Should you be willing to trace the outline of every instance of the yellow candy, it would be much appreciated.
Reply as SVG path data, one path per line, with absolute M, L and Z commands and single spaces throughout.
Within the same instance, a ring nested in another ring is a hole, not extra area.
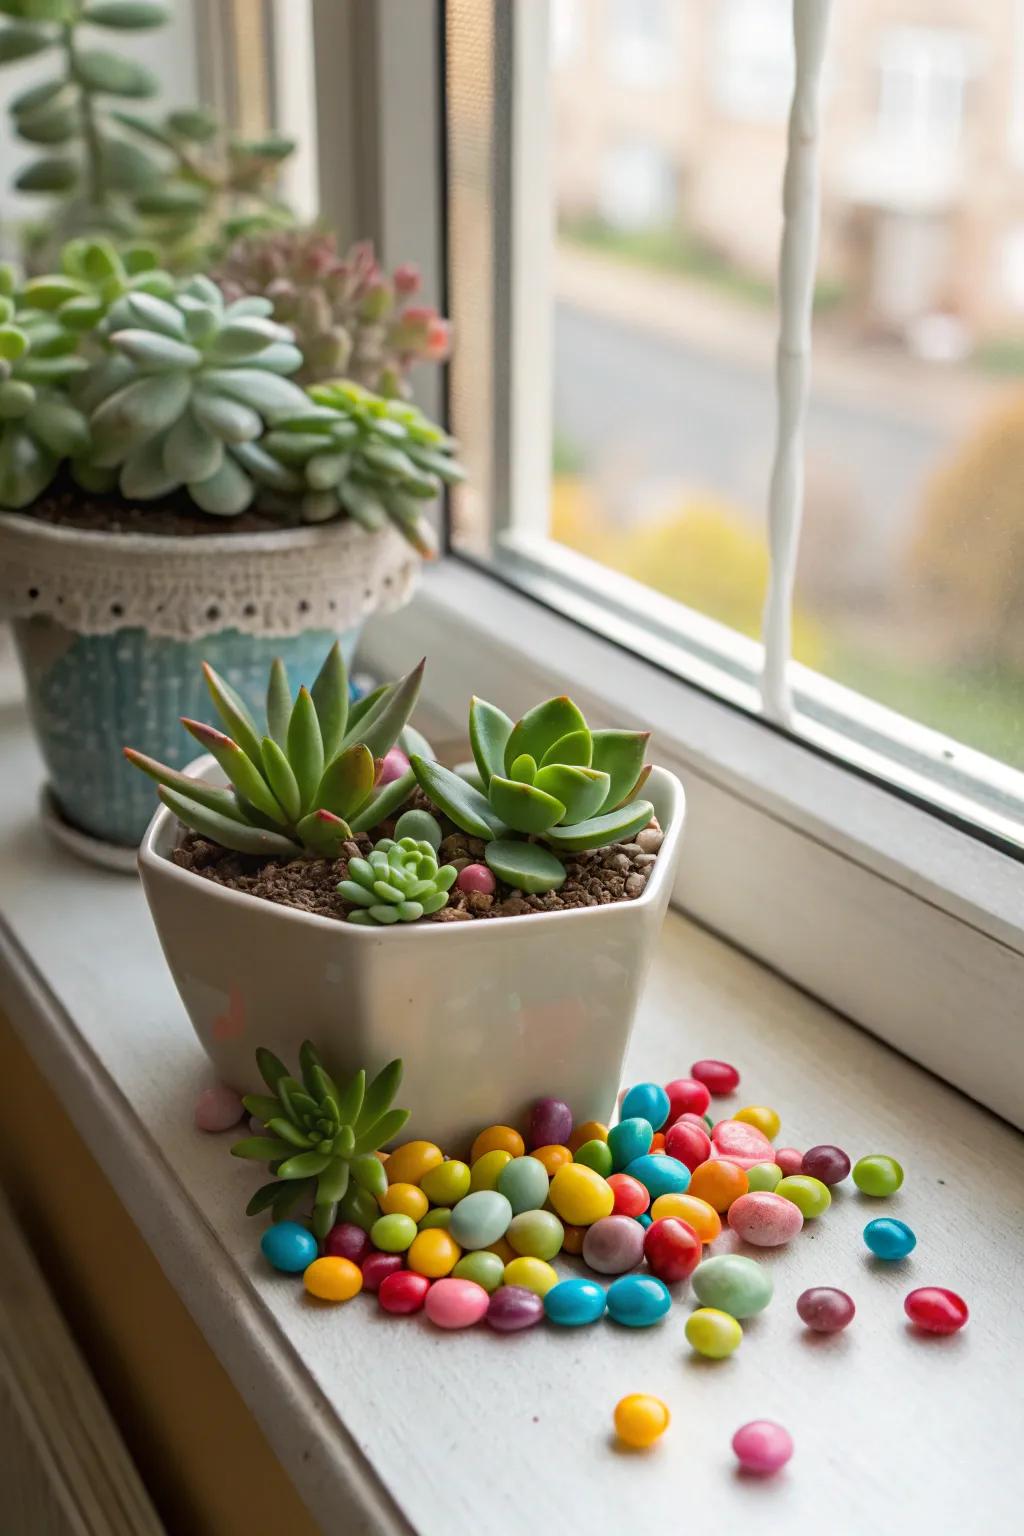
M 462 1256 L 461 1248 L 444 1228 L 431 1228 L 419 1233 L 408 1250 L 407 1261 L 409 1269 L 432 1279 L 438 1279 L 448 1275 Z
M 739 1322 L 729 1314 L 719 1309 L 703 1307 L 692 1312 L 685 1325 L 685 1336 L 694 1350 L 703 1356 L 714 1359 L 725 1358 L 733 1353 L 742 1341 L 742 1329 Z
M 395 1149 L 390 1155 L 385 1166 L 389 1183 L 402 1183 L 419 1184 L 426 1173 L 443 1162 L 443 1153 L 439 1147 L 426 1141 L 410 1141 Z
M 487 1153 L 497 1150 L 507 1152 L 510 1158 L 523 1156 L 525 1152 L 525 1144 L 522 1135 L 512 1127 L 504 1125 L 492 1125 L 479 1133 L 472 1146 L 470 1162 L 475 1163 Z
M 418 1223 L 427 1212 L 429 1203 L 427 1195 L 413 1183 L 391 1183 L 378 1201 L 382 1214 L 405 1214 Z
M 731 1118 L 742 1122 L 751 1124 L 771 1141 L 780 1133 L 781 1121 L 777 1112 L 770 1107 L 754 1105 L 743 1108 L 736 1112 Z
M 512 1161 L 512 1154 L 504 1149 L 496 1148 L 486 1152 L 480 1157 L 473 1161 L 471 1169 L 470 1190 L 474 1192 L 481 1190 L 496 1190 L 498 1177 L 506 1165 Z
M 601 1122 L 593 1121 L 588 1121 L 574 1128 L 566 1144 L 573 1154 L 588 1141 L 597 1140 L 608 1142 L 608 1127 Z
M 658 1197 L 649 1208 L 652 1221 L 673 1217 L 683 1220 L 692 1226 L 702 1243 L 711 1243 L 722 1233 L 722 1223 L 719 1214 L 712 1205 L 698 1197 L 676 1192 L 670 1192 Z
M 606 1180 L 585 1164 L 569 1163 L 558 1169 L 553 1177 L 550 1188 L 550 1201 L 555 1211 L 562 1220 L 573 1225 L 588 1226 L 611 1213 L 614 1205 L 614 1193 Z
M 306 1290 L 312 1295 L 322 1300 L 334 1302 L 345 1302 L 358 1294 L 362 1287 L 363 1279 L 359 1266 L 344 1257 L 326 1256 L 314 1260 L 304 1271 L 303 1279 Z
M 470 1192 L 471 1172 L 466 1163 L 456 1160 L 449 1160 L 430 1170 L 423 1176 L 420 1186 L 423 1192 L 433 1204 L 441 1206 L 452 1206 Z
M 505 1265 L 503 1280 L 504 1285 L 518 1286 L 529 1290 L 542 1297 L 558 1282 L 558 1274 L 550 1264 L 537 1258 L 524 1256 L 514 1258 Z
M 623 1442 L 634 1448 L 646 1448 L 654 1444 L 666 1430 L 670 1422 L 670 1414 L 667 1406 L 662 1400 L 647 1394 L 635 1393 L 622 1398 L 614 1409 L 614 1421 L 616 1433 Z

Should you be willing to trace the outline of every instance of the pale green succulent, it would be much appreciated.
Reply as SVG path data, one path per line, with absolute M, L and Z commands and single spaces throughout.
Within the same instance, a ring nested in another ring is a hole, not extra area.
M 398 810 L 415 784 L 411 768 L 390 783 L 378 785 L 382 760 L 404 731 L 419 693 L 424 663 L 350 706 L 348 676 L 339 645 L 335 642 L 310 690 L 302 687 L 293 701 L 283 662 L 273 662 L 267 696 L 267 732 L 262 734 L 241 698 L 209 665 L 203 665 L 207 684 L 226 732 L 187 718 L 181 722 L 198 743 L 213 756 L 232 786 L 224 789 L 174 770 L 129 747 L 123 755 L 158 783 L 160 800 L 191 830 L 237 852 L 273 857 L 337 857 L 342 843 L 356 832 L 371 830 Z
M 436 540 L 423 508 L 439 494 L 443 484 L 463 480 L 465 471 L 450 455 L 455 442 L 411 404 L 378 396 L 350 381 L 312 386 L 302 411 L 281 418 L 264 439 L 260 447 L 275 461 L 277 478 L 285 471 L 298 479 L 300 512 L 305 521 L 318 522 L 348 515 L 372 532 L 391 522 L 423 556 L 436 554 Z M 263 482 L 272 490 L 281 489 L 272 475 Z
M 649 733 L 614 730 L 591 731 L 578 707 L 564 695 L 535 706 L 517 724 L 494 706 L 474 697 L 471 704 L 469 726 L 478 784 L 416 754 L 410 759 L 418 782 L 431 801 L 465 832 L 485 841 L 485 861 L 499 878 L 530 893 L 555 889 L 565 881 L 565 868 L 558 855 L 586 851 L 627 840 L 647 825 L 654 813 L 650 802 L 636 798 L 651 770 L 643 764 Z
M 350 922 L 366 925 L 388 925 L 413 922 L 440 910 L 447 904 L 449 892 L 457 877 L 455 865 L 438 866 L 437 849 L 441 840 L 441 826 L 428 813 L 413 810 L 398 819 L 394 838 L 381 838 L 367 857 L 349 859 L 347 879 L 338 884 L 338 892 L 356 908 L 347 915 Z
M 256 477 L 283 493 L 300 492 L 303 482 L 258 445 L 265 426 L 308 407 L 306 394 L 286 378 L 302 361 L 288 330 L 269 319 L 270 301 L 253 296 L 226 307 L 217 286 L 201 275 L 188 280 L 170 299 L 133 291 L 118 299 L 100 327 L 111 354 L 91 369 L 78 398 L 88 412 L 92 445 L 86 465 L 90 471 L 118 470 L 118 488 L 127 499 L 146 500 L 164 497 L 182 486 L 201 510 L 223 516 L 237 515 L 253 501 Z

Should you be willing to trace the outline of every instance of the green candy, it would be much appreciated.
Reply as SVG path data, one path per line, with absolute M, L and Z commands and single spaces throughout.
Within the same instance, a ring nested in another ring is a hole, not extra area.
M 783 1176 L 782 1171 L 776 1164 L 766 1162 L 755 1166 L 748 1170 L 748 1192 L 775 1192 Z
M 530 1156 L 515 1157 L 501 1169 L 497 1182 L 497 1190 L 507 1198 L 515 1215 L 540 1208 L 547 1201 L 549 1189 L 549 1176 L 544 1166 L 537 1158 Z
M 699 1265 L 692 1275 L 693 1292 L 701 1304 L 727 1313 L 737 1319 L 747 1318 L 764 1309 L 770 1303 L 773 1293 L 773 1282 L 769 1269 L 749 1258 L 734 1253 L 710 1258 Z
M 433 1204 L 452 1206 L 470 1192 L 471 1174 L 467 1164 L 458 1160 L 448 1160 L 425 1173 L 420 1181 L 420 1188 Z
M 505 1235 L 510 1245 L 518 1255 L 547 1261 L 555 1257 L 562 1247 L 564 1239 L 564 1227 L 554 1212 L 538 1209 L 523 1212 L 513 1218 Z
M 479 1285 L 490 1294 L 503 1283 L 504 1262 L 499 1255 L 487 1250 L 480 1250 L 466 1255 L 458 1261 L 452 1272 L 454 1278 L 470 1280 Z
M 896 1192 L 903 1183 L 904 1173 L 900 1164 L 891 1156 L 880 1154 L 873 1154 L 860 1158 L 853 1167 L 852 1176 L 856 1187 L 864 1194 L 878 1198 L 886 1197 Z
M 374 1222 L 369 1234 L 371 1241 L 378 1250 L 389 1253 L 401 1253 L 407 1251 L 417 1234 L 417 1224 L 408 1216 L 398 1212 L 381 1216 Z
M 418 1230 L 421 1231 L 437 1228 L 447 1229 L 450 1223 L 452 1211 L 450 1207 L 439 1206 L 429 1210 L 418 1224 Z
M 512 1219 L 512 1211 L 508 1198 L 495 1190 L 480 1190 L 470 1193 L 454 1206 L 449 1227 L 450 1234 L 462 1249 L 474 1250 L 488 1248 L 505 1234 Z
M 775 1191 L 776 1195 L 789 1200 L 797 1206 L 805 1219 L 814 1219 L 824 1214 L 831 1204 L 831 1195 L 827 1186 L 821 1181 L 811 1176 L 798 1174 L 783 1178 L 777 1185 Z
M 581 1145 L 574 1155 L 574 1161 L 588 1166 L 605 1179 L 613 1172 L 613 1154 L 607 1142 L 599 1139 L 593 1139 Z

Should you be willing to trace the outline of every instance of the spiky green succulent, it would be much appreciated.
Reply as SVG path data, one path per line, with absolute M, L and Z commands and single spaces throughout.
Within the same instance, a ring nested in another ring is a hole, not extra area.
M 360 1070 L 342 1087 L 329 1076 L 312 1044 L 307 1040 L 300 1049 L 301 1081 L 294 1077 L 274 1054 L 265 1049 L 256 1050 L 257 1065 L 270 1094 L 244 1096 L 247 1111 L 265 1124 L 268 1135 L 246 1138 L 230 1148 L 235 1157 L 268 1162 L 275 1179 L 255 1192 L 246 1209 L 250 1216 L 270 1207 L 275 1219 L 283 1218 L 305 1197 L 313 1200 L 313 1231 L 322 1242 L 336 1221 L 339 1204 L 358 1188 L 373 1198 L 384 1194 L 388 1177 L 375 1151 L 398 1135 L 409 1118 L 409 1110 L 391 1108 L 402 1074 L 402 1060 L 393 1060 L 367 1085 L 365 1072 Z
M 411 768 L 390 783 L 379 783 L 383 758 L 403 732 L 418 696 L 424 663 L 350 706 L 348 676 L 339 645 L 334 644 L 310 690 L 302 686 L 293 701 L 285 667 L 279 659 L 272 664 L 266 703 L 267 732 L 262 734 L 241 697 L 210 665 L 203 664 L 207 685 L 226 732 L 188 718 L 181 722 L 202 748 L 214 757 L 232 788 L 219 788 L 164 765 L 126 746 L 124 756 L 157 782 L 160 799 L 193 831 L 233 851 L 270 857 L 337 857 L 341 844 L 355 832 L 371 830 L 400 807 L 415 784 Z
M 389 398 L 409 395 L 407 373 L 414 362 L 441 362 L 449 355 L 449 324 L 429 305 L 409 303 L 421 287 L 417 267 L 404 263 L 390 276 L 382 270 L 370 242 L 358 242 L 341 256 L 334 234 L 314 228 L 251 234 L 234 243 L 211 274 L 229 300 L 251 293 L 263 294 L 273 300 L 275 318 L 293 329 L 305 362 L 298 378 L 306 385 L 343 376 Z
M 318 522 L 349 515 L 370 531 L 377 531 L 391 521 L 420 554 L 429 557 L 436 553 L 436 538 L 423 510 L 439 493 L 443 484 L 461 480 L 465 473 L 450 454 L 455 442 L 410 403 L 384 399 L 346 380 L 313 387 L 302 411 L 280 418 L 260 447 L 275 463 L 277 474 L 288 473 L 298 481 L 300 512 L 305 521 Z M 278 489 L 270 479 L 266 481 L 269 491 Z
M 219 290 L 204 276 L 186 281 L 171 299 L 131 292 L 116 301 L 100 327 L 111 353 L 89 373 L 79 398 L 88 412 L 92 445 L 87 462 L 95 470 L 117 470 L 119 490 L 128 499 L 148 500 L 163 497 L 184 485 L 195 504 L 208 513 L 228 516 L 240 513 L 254 500 L 256 476 L 284 493 L 301 490 L 301 481 L 258 445 L 265 426 L 303 409 L 308 403 L 305 394 L 286 378 L 302 361 L 288 331 L 269 318 L 270 302 L 253 296 L 226 308 Z
M 428 812 L 412 810 L 400 817 L 395 828 L 395 837 L 379 839 L 367 858 L 351 858 L 348 865 L 348 878 L 337 885 L 338 892 L 356 908 L 348 914 L 348 921 L 365 925 L 391 925 L 397 922 L 408 923 L 440 910 L 447 904 L 449 892 L 457 877 L 455 865 L 438 865 L 437 852 L 442 837 L 440 825 Z
M 485 861 L 499 878 L 530 893 L 552 890 L 564 883 L 566 869 L 558 855 L 595 849 L 628 839 L 648 824 L 654 812 L 651 803 L 637 797 L 651 770 L 643 764 L 649 733 L 614 730 L 591 731 L 578 707 L 565 696 L 546 700 L 515 723 L 498 708 L 478 698 L 472 699 L 469 722 L 476 783 L 420 755 L 410 758 L 415 776 L 429 799 L 466 833 L 485 840 Z

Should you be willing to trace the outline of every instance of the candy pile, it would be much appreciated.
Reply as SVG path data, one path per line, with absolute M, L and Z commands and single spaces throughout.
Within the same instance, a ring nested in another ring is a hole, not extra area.
M 440 1329 L 462 1329 L 482 1321 L 503 1334 L 527 1329 L 544 1320 L 561 1327 L 582 1327 L 608 1316 L 619 1325 L 641 1329 L 660 1322 L 672 1307 L 671 1284 L 689 1278 L 698 1306 L 688 1317 L 684 1334 L 694 1352 L 713 1360 L 731 1355 L 743 1340 L 743 1322 L 768 1306 L 774 1288 L 769 1268 L 740 1253 L 704 1254 L 727 1226 L 754 1248 L 785 1245 L 830 1208 L 832 1188 L 850 1175 L 861 1193 L 882 1198 L 900 1189 L 904 1173 L 894 1158 L 875 1153 L 855 1163 L 836 1145 L 776 1149 L 780 1120 L 774 1109 L 751 1105 L 715 1122 L 709 1111 L 711 1096 L 735 1092 L 740 1076 L 727 1062 L 700 1061 L 685 1079 L 636 1085 L 623 1095 L 618 1124 L 574 1123 L 569 1105 L 550 1097 L 535 1103 L 524 1135 L 510 1125 L 490 1125 L 477 1136 L 467 1162 L 449 1158 L 433 1143 L 413 1140 L 380 1157 L 388 1184 L 378 1198 L 353 1186 L 322 1246 L 304 1224 L 284 1219 L 266 1229 L 260 1246 L 275 1269 L 302 1274 L 307 1292 L 324 1302 L 345 1302 L 363 1290 L 374 1293 L 383 1312 L 402 1316 L 421 1310 Z M 783 1466 L 793 1451 L 788 1433 L 779 1425 L 759 1421 L 739 1429 L 732 1444 L 743 1468 L 763 1472 Z M 904 1310 L 917 1327 L 935 1333 L 953 1333 L 967 1322 L 967 1306 L 953 1292 L 928 1286 L 907 1295 Z M 618 1403 L 614 1421 L 620 1438 L 631 1446 L 652 1445 L 669 1424 L 668 1408 L 657 1398 L 635 1393 Z M 818 1285 L 799 1296 L 796 1311 L 808 1328 L 827 1333 L 844 1329 L 856 1315 L 853 1301 L 844 1291 Z M 901 1261 L 915 1248 L 916 1236 L 903 1221 L 879 1217 L 864 1228 L 865 1245 L 881 1261 Z M 561 1277 L 551 1263 L 559 1255 L 577 1256 L 591 1273 Z

